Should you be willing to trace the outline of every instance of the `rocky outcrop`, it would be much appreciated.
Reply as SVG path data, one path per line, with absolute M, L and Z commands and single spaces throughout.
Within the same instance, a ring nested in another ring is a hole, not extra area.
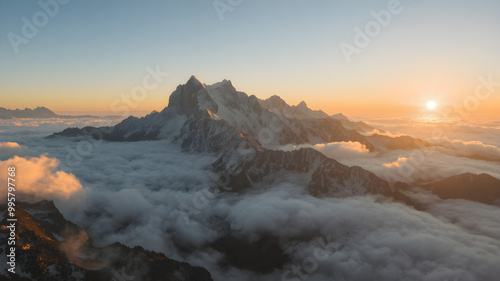
M 0 280 L 81 280 L 85 281 L 106 280 L 176 280 L 180 281 L 191 280 L 212 280 L 209 272 L 205 269 L 170 259 L 162 254 L 148 251 L 140 247 L 131 248 L 118 243 L 113 244 L 103 248 L 96 248 L 92 246 L 92 242 L 83 229 L 65 219 L 50 200 L 32 204 L 18 202 L 15 213 L 17 218 L 16 227 L 16 275 L 4 270 L 0 273 Z M 4 226 L 8 225 L 6 205 L 0 205 L 2 217 L 2 230 L 0 236 L 0 262 L 5 265 L 7 252 L 7 239 L 10 231 Z

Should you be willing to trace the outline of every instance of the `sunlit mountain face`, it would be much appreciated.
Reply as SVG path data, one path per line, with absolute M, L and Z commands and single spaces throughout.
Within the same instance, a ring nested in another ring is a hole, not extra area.
M 181 1 L 20 0 L 0 2 L 0 150 L 0 281 L 161 281 L 326 281 L 499 281 L 500 269 L 500 55 L 500 0 L 460 1 L 363 0 L 349 1 L 247 1 L 243 0 Z

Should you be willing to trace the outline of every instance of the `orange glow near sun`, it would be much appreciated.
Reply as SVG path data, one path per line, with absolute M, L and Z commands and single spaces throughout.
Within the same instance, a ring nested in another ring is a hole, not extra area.
M 435 109 L 437 105 L 435 101 L 428 101 L 426 105 L 427 109 L 432 110 L 434 110 Z

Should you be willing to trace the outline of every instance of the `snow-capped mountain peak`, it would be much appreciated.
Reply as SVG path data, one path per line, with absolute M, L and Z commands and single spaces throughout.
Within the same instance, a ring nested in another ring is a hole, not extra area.
M 195 76 L 191 76 L 187 83 L 183 85 L 179 85 L 175 91 L 171 95 L 169 99 L 169 103 L 168 107 L 179 107 L 183 109 L 188 115 L 204 112 L 208 109 L 212 112 L 217 113 L 217 104 L 210 96 L 204 84 Z
M 295 106 L 291 106 L 278 96 L 273 96 L 265 100 L 260 100 L 256 97 L 236 90 L 231 81 L 226 80 L 210 85 L 204 84 L 196 76 L 191 76 L 187 83 L 177 87 L 170 97 L 168 106 L 159 113 L 154 112 L 142 118 L 131 117 L 112 127 L 100 128 L 103 139 L 118 141 L 133 141 L 159 139 L 163 138 L 181 141 L 186 149 L 205 150 L 200 147 L 211 147 L 218 151 L 231 139 L 237 140 L 243 137 L 258 146 L 270 149 L 275 149 L 290 144 L 294 145 L 354 141 L 365 145 L 369 151 L 375 151 L 375 145 L 391 149 L 409 147 L 421 147 L 422 141 L 410 139 L 403 142 L 397 139 L 386 137 L 364 136 L 358 132 L 363 131 L 372 131 L 373 128 L 361 122 L 354 122 L 332 118 L 322 111 L 309 109 L 304 101 Z M 95 128 L 88 128 L 84 130 L 76 128 L 69 128 L 60 133 L 54 133 L 51 138 L 59 135 L 68 136 L 77 136 Z M 224 140 L 218 137 L 209 139 L 215 142 L 203 143 L 199 130 L 204 130 L 205 137 L 217 135 L 222 132 L 232 135 Z M 216 122 L 208 122 L 206 119 Z

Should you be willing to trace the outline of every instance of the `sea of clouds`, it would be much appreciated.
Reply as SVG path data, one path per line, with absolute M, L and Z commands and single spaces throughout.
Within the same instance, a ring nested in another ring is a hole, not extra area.
M 187 261 L 208 268 L 215 280 L 447 280 L 495 280 L 500 274 L 500 220 L 500 208 L 463 200 L 442 200 L 428 193 L 411 194 L 425 207 L 425 212 L 376 196 L 341 198 L 314 198 L 293 176 L 242 193 L 214 191 L 218 177 L 209 168 L 219 155 L 183 152 L 179 146 L 162 140 L 130 143 L 96 142 L 82 137 L 45 139 L 44 137 L 69 126 L 103 125 L 103 120 L 65 120 L 0 120 L 0 171 L 11 165 L 16 165 L 19 179 L 17 194 L 24 200 L 35 201 L 41 198 L 53 200 L 66 218 L 83 227 L 99 246 L 120 242 L 130 246 L 140 245 L 149 250 L 161 251 L 171 258 Z M 498 128 L 478 127 L 475 139 L 459 138 L 450 134 L 442 136 L 443 146 L 428 152 L 424 150 L 370 152 L 357 142 L 334 143 L 315 146 L 319 151 L 347 165 L 358 165 L 382 176 L 392 169 L 410 182 L 431 181 L 464 172 L 484 172 L 499 177 L 495 137 L 479 138 L 485 129 L 498 136 Z M 229 234 L 251 242 L 265 235 L 276 236 L 281 247 L 292 259 L 285 267 L 263 274 L 221 265 L 224 255 L 208 245 Z M 418 160 L 420 164 L 416 171 L 410 173 L 402 168 Z M 490 158 L 476 157 L 484 150 Z M 0 172 L 0 181 L 4 182 L 5 174 Z M 426 155 L 422 160 L 418 153 Z M 401 129 L 392 132 L 407 132 Z

